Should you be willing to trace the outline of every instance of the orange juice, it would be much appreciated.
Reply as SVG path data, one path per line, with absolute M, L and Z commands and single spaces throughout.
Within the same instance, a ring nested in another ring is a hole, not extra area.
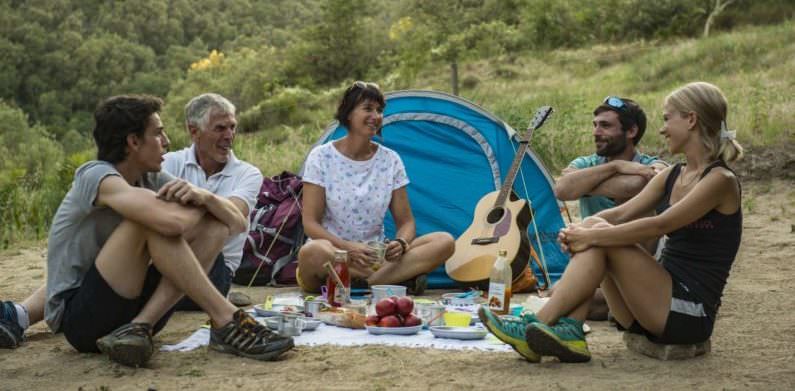
M 508 314 L 510 310 L 510 303 L 512 283 L 512 271 L 510 263 L 507 258 L 507 250 L 499 250 L 497 259 L 495 261 L 492 270 L 490 274 L 487 304 L 490 310 L 498 314 Z

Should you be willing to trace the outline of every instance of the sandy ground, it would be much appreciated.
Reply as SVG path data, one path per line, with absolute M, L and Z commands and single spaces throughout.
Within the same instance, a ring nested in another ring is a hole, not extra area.
M 585 364 L 562 364 L 547 358 L 540 364 L 531 364 L 521 360 L 517 354 L 401 348 L 374 346 L 351 348 L 329 347 L 297 347 L 278 361 L 262 363 L 202 349 L 186 353 L 157 353 L 147 368 L 133 369 L 117 365 L 100 355 L 77 353 L 61 335 L 52 335 L 41 323 L 28 331 L 28 343 L 16 350 L 0 350 L 0 390 L 55 389 L 268 389 L 295 386 L 301 389 L 490 389 L 497 388 L 566 389 L 666 388 L 677 389 L 795 389 L 795 272 L 792 260 L 795 249 L 795 180 L 788 174 L 775 179 L 746 181 L 744 202 L 745 224 L 742 245 L 725 292 L 724 301 L 712 340 L 712 352 L 705 356 L 680 362 L 663 362 L 628 351 L 622 343 L 620 333 L 608 327 L 607 322 L 591 322 L 594 331 L 587 337 L 594 360 Z M 0 253 L 0 298 L 21 300 L 44 280 L 44 250 L 40 245 Z M 197 328 L 207 317 L 200 313 L 182 313 L 176 315 L 156 340 L 157 345 L 178 342 Z M 258 301 L 281 289 L 247 289 L 236 287 Z M 437 297 L 443 292 L 431 291 Z

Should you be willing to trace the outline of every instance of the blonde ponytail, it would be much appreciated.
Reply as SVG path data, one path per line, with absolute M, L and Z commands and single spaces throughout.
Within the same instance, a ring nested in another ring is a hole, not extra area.
M 719 135 L 720 145 L 717 155 L 718 158 L 725 162 L 730 162 L 741 159 L 743 156 L 743 148 L 736 140 L 736 130 L 729 130 L 724 119 L 721 123 L 721 127 Z
M 736 131 L 730 130 L 726 127 L 727 108 L 728 104 L 723 92 L 715 85 L 705 82 L 692 82 L 674 91 L 666 97 L 665 102 L 681 113 L 695 112 L 697 117 L 697 124 L 702 143 L 709 153 L 711 160 L 721 159 L 726 162 L 734 161 L 743 157 L 743 149 L 736 139 Z

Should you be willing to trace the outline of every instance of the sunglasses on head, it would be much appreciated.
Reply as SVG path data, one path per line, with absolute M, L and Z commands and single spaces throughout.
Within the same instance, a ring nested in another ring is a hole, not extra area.
M 361 89 L 367 89 L 368 87 L 373 88 L 380 90 L 380 88 L 378 84 L 371 82 L 358 81 L 354 81 L 351 87 L 357 87 Z
M 613 96 L 609 96 L 604 99 L 603 103 L 606 104 L 611 107 L 622 111 L 627 110 L 628 106 L 627 105 L 621 98 Z

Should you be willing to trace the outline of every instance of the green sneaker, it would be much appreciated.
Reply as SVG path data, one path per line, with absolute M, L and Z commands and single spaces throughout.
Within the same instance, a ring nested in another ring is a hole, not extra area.
M 525 332 L 527 325 L 538 321 L 532 313 L 521 314 L 521 317 L 509 316 L 504 316 L 500 317 L 495 314 L 485 306 L 481 306 L 478 311 L 478 315 L 483 325 L 500 340 L 508 344 L 518 353 L 527 360 L 535 363 L 540 362 L 541 357 L 528 347 L 525 337 Z
M 540 322 L 531 323 L 526 329 L 526 342 L 528 346 L 542 356 L 553 356 L 558 358 L 562 362 L 585 362 L 590 361 L 591 357 L 582 327 L 583 322 L 570 318 L 560 318 L 557 324 L 550 326 Z

